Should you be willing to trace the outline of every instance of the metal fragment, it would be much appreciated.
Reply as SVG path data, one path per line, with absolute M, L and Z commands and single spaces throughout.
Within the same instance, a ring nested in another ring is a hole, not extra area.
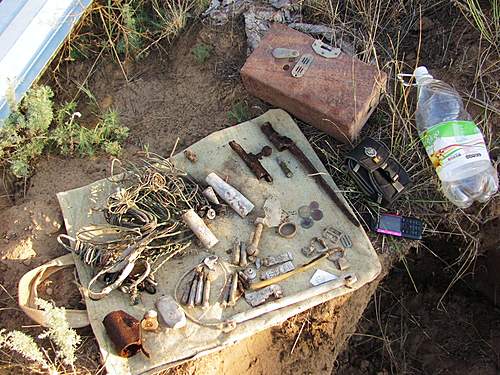
M 206 197 L 209 202 L 215 204 L 219 205 L 220 203 L 220 202 L 214 190 L 211 186 L 208 186 L 207 188 L 203 190 L 202 194 Z
M 337 58 L 341 53 L 341 52 L 340 48 L 336 48 L 329 45 L 325 43 L 320 39 L 316 39 L 312 44 L 312 48 L 314 52 L 321 56 L 325 58 L 331 59 L 332 58 Z
M 203 263 L 207 268 L 211 270 L 215 270 L 215 266 L 218 261 L 218 256 L 214 255 L 211 255 L 203 259 Z
M 192 231 L 201 242 L 205 248 L 209 249 L 217 244 L 218 240 L 195 211 L 193 209 L 189 209 L 182 215 L 182 219 L 184 222 Z
M 234 272 L 232 276 L 231 286 L 230 291 L 228 305 L 230 306 L 234 306 L 236 302 L 238 286 L 238 273 Z
M 291 222 L 283 222 L 278 228 L 278 233 L 281 237 L 289 239 L 293 238 L 296 235 L 297 231 L 297 227 L 295 223 Z
M 270 256 L 263 258 L 263 265 L 267 267 L 273 266 L 277 264 L 283 263 L 289 261 L 293 261 L 293 256 L 291 252 L 287 250 L 287 252 L 274 256 Z
M 258 257 L 256 258 L 254 263 L 257 270 L 259 270 L 261 268 L 262 262 L 261 258 Z
M 311 228 L 314 224 L 314 221 L 310 218 L 303 218 L 300 223 L 302 228 L 307 229 Z
M 197 285 L 194 304 L 197 306 L 201 305 L 202 301 L 203 293 L 204 280 L 203 275 L 203 271 L 199 273 L 197 277 Z
M 158 311 L 160 317 L 167 327 L 174 329 L 183 328 L 186 324 L 186 318 L 185 314 L 183 310 L 177 303 L 172 296 L 168 295 L 160 297 L 156 303 L 156 307 Z
M 252 280 L 256 278 L 257 277 L 257 273 L 255 268 L 251 267 L 247 267 L 243 272 L 243 273 L 247 279 L 248 280 Z
M 245 267 L 248 265 L 247 254 L 247 247 L 245 243 L 244 242 L 240 242 L 240 259 L 239 264 L 241 267 Z
M 246 216 L 253 210 L 254 206 L 247 198 L 232 186 L 227 183 L 216 174 L 212 172 L 206 177 L 206 181 L 226 203 L 242 217 Z
M 311 210 L 309 206 L 310 205 L 304 205 L 300 207 L 299 207 L 298 211 L 298 215 L 302 218 L 309 218 L 311 214 Z
M 232 254 L 232 263 L 236 265 L 240 265 L 240 241 L 238 240 L 236 240 L 233 245 Z
M 351 248 L 353 245 L 352 241 L 350 236 L 346 234 L 343 234 L 340 239 L 340 241 L 341 245 L 345 248 Z
M 184 151 L 184 155 L 190 162 L 195 163 L 198 161 L 198 156 L 192 151 L 188 149 L 187 149 L 185 150 Z
M 154 310 L 148 310 L 144 315 L 142 320 L 141 321 L 141 328 L 145 331 L 155 331 L 157 330 L 159 326 L 158 319 L 158 315 L 156 311 Z
M 256 177 L 258 180 L 263 179 L 268 182 L 272 182 L 273 180 L 272 176 L 269 173 L 262 165 L 260 162 L 260 159 L 265 156 L 270 156 L 272 153 L 272 148 L 266 145 L 262 148 L 260 152 L 256 154 L 248 153 L 241 147 L 242 146 L 233 140 L 229 142 L 230 147 L 236 152 L 248 167 Z
M 312 277 L 311 276 L 310 283 L 314 286 L 315 286 L 334 280 L 338 278 L 337 276 L 325 271 L 319 269 L 317 270 L 316 270 Z
M 278 47 L 272 50 L 272 54 L 274 58 L 279 59 L 286 59 L 295 58 L 299 57 L 300 54 L 298 50 L 286 48 Z
M 285 161 L 278 158 L 277 161 L 282 171 L 285 175 L 288 179 L 289 178 L 293 177 L 293 173 L 288 166 L 288 165 Z
M 267 301 L 270 297 L 278 298 L 282 298 L 283 294 L 281 287 L 277 284 L 273 284 L 259 290 L 255 291 L 245 291 L 245 300 L 253 307 L 259 306 Z
M 336 263 L 339 270 L 342 271 L 346 270 L 350 268 L 350 263 L 343 257 L 341 257 L 337 259 Z
M 311 212 L 311 218 L 316 221 L 320 221 L 323 217 L 323 212 L 321 210 L 317 209 Z
M 296 78 L 301 78 L 307 71 L 313 62 L 314 59 L 313 55 L 309 54 L 303 54 L 298 61 L 294 66 L 292 70 L 291 75 Z
M 309 206 L 311 210 L 315 210 L 319 209 L 320 206 L 318 202 L 317 201 L 313 201 L 311 202 L 310 202 Z
M 295 269 L 294 265 L 291 261 L 287 261 L 287 262 L 274 266 L 274 267 L 267 270 L 261 274 L 261 280 L 267 280 L 273 278 L 291 271 Z

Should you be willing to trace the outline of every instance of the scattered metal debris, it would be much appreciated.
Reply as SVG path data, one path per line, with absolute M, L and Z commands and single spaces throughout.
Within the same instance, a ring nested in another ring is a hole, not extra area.
M 337 194 L 325 180 L 320 172 L 296 144 L 289 137 L 283 136 L 276 132 L 270 123 L 266 123 L 261 126 L 261 130 L 280 152 L 287 150 L 291 152 L 294 157 L 298 160 L 306 171 L 312 176 L 323 191 L 326 192 L 331 199 L 351 223 L 359 228 L 360 223 L 347 207 Z

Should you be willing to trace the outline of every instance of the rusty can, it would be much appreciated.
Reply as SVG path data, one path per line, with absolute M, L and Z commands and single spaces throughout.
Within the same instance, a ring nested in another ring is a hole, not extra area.
M 103 324 L 109 337 L 113 343 L 119 356 L 126 358 L 133 356 L 139 351 L 141 351 L 148 357 L 150 356 L 143 347 L 141 337 L 140 324 L 139 320 L 122 310 L 118 310 L 108 313 L 103 320 Z

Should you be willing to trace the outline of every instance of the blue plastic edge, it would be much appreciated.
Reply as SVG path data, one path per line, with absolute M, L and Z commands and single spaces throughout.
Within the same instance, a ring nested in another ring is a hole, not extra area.
M 68 8 L 64 14 L 64 21 L 59 23 L 58 26 L 39 51 L 38 54 L 33 56 L 32 63 L 24 74 L 15 90 L 16 100 L 20 101 L 28 90 L 45 68 L 51 61 L 53 57 L 69 34 L 72 28 L 79 20 L 87 8 L 92 2 L 92 0 L 74 0 L 72 6 Z M 3 120 L 10 114 L 10 109 L 7 102 L 4 97 L 0 96 L 0 128 L 3 124 Z

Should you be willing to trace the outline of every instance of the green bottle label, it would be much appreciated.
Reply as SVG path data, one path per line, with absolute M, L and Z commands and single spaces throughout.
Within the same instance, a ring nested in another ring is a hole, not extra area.
M 430 159 L 437 172 L 440 177 L 448 168 L 453 169 L 460 166 L 465 166 L 466 164 L 480 160 L 490 160 L 483 136 L 480 130 L 473 121 L 447 121 L 436 125 L 420 134 L 420 137 Z

